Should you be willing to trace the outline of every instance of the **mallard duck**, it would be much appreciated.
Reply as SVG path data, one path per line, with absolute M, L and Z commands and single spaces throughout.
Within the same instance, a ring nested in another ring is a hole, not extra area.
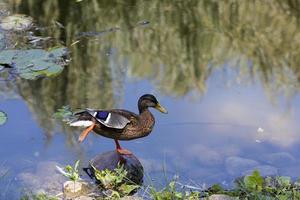
M 167 113 L 166 109 L 162 107 L 154 96 L 150 94 L 145 94 L 139 98 L 138 102 L 138 106 L 139 114 L 136 114 L 130 111 L 119 109 L 104 110 L 88 109 L 75 113 L 75 116 L 78 117 L 69 124 L 72 126 L 76 126 L 87 127 L 80 135 L 78 141 L 81 142 L 86 138 L 89 132 L 93 131 L 96 133 L 105 137 L 114 139 L 116 146 L 116 151 L 121 154 L 132 154 L 131 152 L 125 149 L 121 148 L 118 140 L 131 140 L 139 138 L 144 137 L 150 134 L 153 128 L 155 123 L 155 119 L 151 112 L 150 112 L 148 108 L 151 107 L 155 108 L 163 113 Z

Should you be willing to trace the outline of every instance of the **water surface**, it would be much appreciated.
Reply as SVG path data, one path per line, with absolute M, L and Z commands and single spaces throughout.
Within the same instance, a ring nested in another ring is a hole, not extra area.
M 53 45 L 64 44 L 70 49 L 72 61 L 59 76 L 51 78 L 42 78 L 31 81 L 20 79 L 10 82 L 1 83 L 0 102 L 0 109 L 6 112 L 9 118 L 7 123 L 0 127 L 0 171 L 9 171 L 0 181 L 2 198 L 16 198 L 15 188 L 34 185 L 25 178 L 24 173 L 42 176 L 38 169 L 44 163 L 70 164 L 79 158 L 84 165 L 96 154 L 114 149 L 114 141 L 95 135 L 90 135 L 84 143 L 78 145 L 77 140 L 80 130 L 72 128 L 53 118 L 55 111 L 65 105 L 69 105 L 73 108 L 111 108 L 120 107 L 137 112 L 137 100 L 143 93 L 154 93 L 170 114 L 165 115 L 153 110 L 157 122 L 152 134 L 145 138 L 121 143 L 140 158 L 149 176 L 159 183 L 164 181 L 163 175 L 170 177 L 178 173 L 183 182 L 201 186 L 219 182 L 227 186 L 237 177 L 257 168 L 265 175 L 281 174 L 296 177 L 300 176 L 299 161 L 300 128 L 298 123 L 300 119 L 300 81 L 300 42 L 298 1 L 235 1 L 225 2 L 199 1 L 84 1 L 77 3 L 76 1 L 26 0 L 22 1 L 8 1 L 8 7 L 14 13 L 22 13 L 32 16 L 42 28 L 36 34 L 53 37 Z M 54 26 L 55 22 L 61 23 L 65 28 Z

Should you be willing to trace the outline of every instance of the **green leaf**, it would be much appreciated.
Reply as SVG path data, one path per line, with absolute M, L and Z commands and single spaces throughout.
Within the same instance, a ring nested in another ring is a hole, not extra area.
M 8 118 L 6 114 L 7 113 L 5 113 L 2 111 L 0 111 L 0 125 L 1 125 L 5 124 Z
M 277 183 L 278 181 L 279 186 L 284 187 L 289 187 L 291 184 L 291 178 L 286 176 L 278 176 L 280 177 L 276 177 Z
M 73 112 L 71 108 L 69 107 L 71 106 L 66 105 L 68 106 L 63 106 L 63 107 L 57 110 L 58 111 L 54 113 L 53 116 L 58 119 L 61 119 L 62 121 L 69 122 L 74 118 Z
M 252 174 L 252 175 L 245 176 L 244 179 L 244 183 L 246 187 L 247 190 L 252 191 L 258 191 L 258 192 L 262 191 L 263 185 L 263 177 L 261 177 L 260 173 L 256 170 L 254 170 Z
M 73 169 L 72 166 L 68 165 L 65 167 L 65 170 L 70 173 L 74 170 Z
M 134 190 L 140 187 L 141 186 L 136 185 L 122 184 L 119 188 L 119 189 L 122 193 L 122 195 L 127 195 L 129 194 Z

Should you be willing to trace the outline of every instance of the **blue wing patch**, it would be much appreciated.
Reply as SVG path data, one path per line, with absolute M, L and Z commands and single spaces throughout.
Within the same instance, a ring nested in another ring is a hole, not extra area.
M 127 119 L 127 118 L 117 113 L 105 111 L 89 109 L 86 109 L 87 112 L 91 115 L 97 119 L 97 121 L 106 126 L 111 128 L 122 129 L 131 121 Z
M 106 120 L 109 114 L 109 112 L 103 111 L 98 111 L 96 115 L 96 118 L 103 120 Z

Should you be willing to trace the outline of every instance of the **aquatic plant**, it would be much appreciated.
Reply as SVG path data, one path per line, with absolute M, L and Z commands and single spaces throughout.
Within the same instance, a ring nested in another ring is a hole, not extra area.
M 70 106 L 68 105 L 64 106 L 63 107 L 58 109 L 54 114 L 53 116 L 58 119 L 60 119 L 65 122 L 67 122 L 71 121 L 74 117 L 73 111 L 72 110 Z
M 46 76 L 47 77 L 56 75 L 63 71 L 63 67 L 66 63 L 63 57 L 67 55 L 67 49 L 63 47 L 59 47 L 61 48 L 56 48 L 48 51 L 41 49 L 17 50 L 4 50 L 0 52 L 0 65 L 1 65 L 8 69 L 10 73 L 20 77 L 26 79 L 32 80 L 42 76 Z
M 8 118 L 6 113 L 2 111 L 0 111 L 0 126 L 6 123 L 7 119 Z
M 21 197 L 20 196 L 20 200 L 58 200 L 58 198 L 50 196 L 47 195 L 43 193 L 38 193 L 40 194 L 26 194 Z
M 112 171 L 108 169 L 102 170 L 101 171 L 97 169 L 93 166 L 92 167 L 95 173 L 95 177 L 100 183 L 99 187 L 103 190 L 104 195 L 106 195 L 106 199 L 116 198 L 120 198 L 124 196 L 128 195 L 135 190 L 139 188 L 140 188 L 140 186 L 133 183 L 129 180 L 126 178 L 127 174 L 127 172 L 122 165 L 119 164 L 117 168 Z
M 200 192 L 196 190 L 197 191 L 186 190 L 180 189 L 178 189 L 176 180 L 171 180 L 166 187 L 161 190 L 157 190 L 155 187 L 151 186 L 150 189 L 150 195 L 151 199 L 158 200 L 185 200 L 183 199 L 191 200 L 195 200 L 200 199 Z
M 64 169 L 58 166 L 56 166 L 57 170 L 63 175 L 71 180 L 75 182 L 79 180 L 80 180 L 79 172 L 78 168 L 79 166 L 80 160 L 77 160 L 74 165 L 74 167 L 73 167 L 70 165 L 65 166 L 65 168 Z
M 263 178 L 260 174 L 258 170 L 254 170 L 252 174 L 236 180 L 236 185 L 234 189 L 228 190 L 223 189 L 220 185 L 214 185 L 207 190 L 204 194 L 205 196 L 209 196 L 213 194 L 225 194 L 232 197 L 236 197 L 238 199 L 244 199 L 248 200 L 257 199 L 281 200 L 296 199 L 300 199 L 300 182 L 298 181 L 292 183 L 291 178 L 286 176 L 268 177 Z

